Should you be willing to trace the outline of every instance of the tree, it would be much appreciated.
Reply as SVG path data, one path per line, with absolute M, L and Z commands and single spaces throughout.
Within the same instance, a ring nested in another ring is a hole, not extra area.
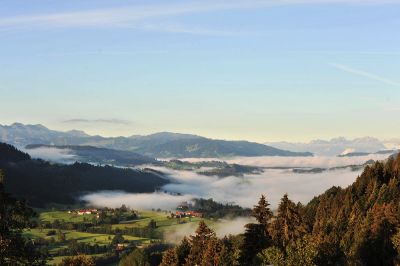
M 79 256 L 68 257 L 64 258 L 59 265 L 60 266 L 95 266 L 95 264 L 94 260 L 90 256 L 84 255 L 77 255 Z
M 160 265 L 161 266 L 178 266 L 179 264 L 178 256 L 175 249 L 169 249 L 163 256 L 162 261 Z
M 280 247 L 284 251 L 291 240 L 295 240 L 306 232 L 304 223 L 302 225 L 302 220 L 297 208 L 296 204 L 289 199 L 287 194 L 285 194 L 282 199 L 278 207 L 278 211 L 277 215 L 275 219 L 272 223 L 269 231 L 272 238 L 276 246 Z
M 122 234 L 123 233 L 119 233 L 115 234 L 115 235 L 111 242 L 112 245 L 116 245 L 119 244 L 124 243 L 125 240 Z
M 150 266 L 149 261 L 148 263 L 148 258 L 145 252 L 141 249 L 136 249 L 133 251 L 128 255 L 122 258 L 119 264 L 119 266 Z
M 22 235 L 22 230 L 30 227 L 30 219 L 33 217 L 34 213 L 32 209 L 26 206 L 25 202 L 14 198 L 4 191 L 4 177 L 2 172 L 0 169 L 0 265 L 45 265 L 45 258 L 37 251 L 37 247 L 32 241 L 25 239 Z
M 275 266 L 294 266 L 303 265 L 312 266 L 316 265 L 315 261 L 317 257 L 317 251 L 314 245 L 310 241 L 309 237 L 305 237 L 291 243 L 286 247 L 286 252 L 282 252 L 279 248 L 274 246 L 266 249 L 262 251 L 257 255 L 261 260 L 263 265 L 267 265 L 272 264 Z
M 191 249 L 186 261 L 185 265 L 191 266 L 192 265 L 200 265 L 203 260 L 203 256 L 205 251 L 206 251 L 208 245 L 208 241 L 216 239 L 216 235 L 215 232 L 208 227 L 207 226 L 204 221 L 200 221 L 198 228 L 196 230 L 195 235 L 190 238 Z
M 221 250 L 222 246 L 221 241 L 216 238 L 213 238 L 208 241 L 207 248 L 204 253 L 201 265 L 204 266 L 220 265 L 219 261 L 220 261 L 219 255 L 220 255 Z
M 253 208 L 252 212 L 252 216 L 255 217 L 258 223 L 251 223 L 245 225 L 244 244 L 243 242 L 241 257 L 240 261 L 244 265 L 252 264 L 252 259 L 256 258 L 256 254 L 269 246 L 271 242 L 271 238 L 268 231 L 268 226 L 273 216 L 273 214 L 269 207 L 269 204 L 264 195 L 262 195 L 257 205 Z
M 270 205 L 263 194 L 261 197 L 257 205 L 255 206 L 254 207 L 252 211 L 252 216 L 255 217 L 259 224 L 267 225 L 270 222 L 272 217 L 273 217 L 273 214 L 269 207 Z
M 175 249 L 177 255 L 178 261 L 178 265 L 184 265 L 185 263 L 185 261 L 189 254 L 191 249 L 191 245 L 189 240 L 186 238 L 188 237 L 184 237 L 180 244 Z
M 274 246 L 263 250 L 257 255 L 260 259 L 261 260 L 263 265 L 269 265 L 271 264 L 275 266 L 285 266 L 285 260 L 284 255 L 280 249 Z
M 66 239 L 65 233 L 63 233 L 59 228 L 57 232 L 57 237 L 60 242 L 64 242 Z
M 148 227 L 148 228 L 155 229 L 157 228 L 157 225 L 155 220 L 153 219 L 149 222 Z
M 315 246 L 312 242 L 309 237 L 304 237 L 299 239 L 298 239 L 290 244 L 286 249 L 286 266 L 293 266 L 302 265 L 313 266 L 317 264 L 315 262 L 317 257 L 317 250 Z

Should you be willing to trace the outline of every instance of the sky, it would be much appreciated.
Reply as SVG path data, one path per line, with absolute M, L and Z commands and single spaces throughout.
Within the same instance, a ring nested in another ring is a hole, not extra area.
M 182 1 L 72 0 L 66 1 L 44 0 L 29 1 L 17 0 L 2 0 L 0 4 L 0 124 L 10 124 L 14 122 L 41 124 L 57 130 L 81 129 L 89 133 L 109 136 L 145 134 L 161 131 L 192 133 L 220 139 L 244 139 L 262 142 L 283 140 L 290 141 L 306 141 L 317 138 L 374 136 L 383 139 L 395 137 L 400 130 L 400 123 L 396 123 L 400 114 L 400 0 L 278 0 Z

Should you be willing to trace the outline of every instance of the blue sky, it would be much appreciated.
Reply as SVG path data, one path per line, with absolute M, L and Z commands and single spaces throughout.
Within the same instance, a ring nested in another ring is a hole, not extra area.
M 67 1 L 39 0 L 34 1 L 6 0 L 0 2 L 0 125 L 16 122 L 41 123 L 51 128 L 65 130 L 74 128 L 108 136 L 142 134 L 163 131 L 193 133 L 216 138 L 262 141 L 305 141 L 316 138 L 372 136 L 384 139 L 395 137 L 400 130 L 398 119 L 400 112 L 400 1 L 370 0 L 319 0 L 253 1 L 249 0 L 213 1 L 151 1 L 71 0 Z

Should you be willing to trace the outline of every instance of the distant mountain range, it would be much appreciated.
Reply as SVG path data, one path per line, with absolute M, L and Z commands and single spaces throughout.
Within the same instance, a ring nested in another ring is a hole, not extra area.
M 71 146 L 83 145 L 104 148 L 129 151 L 154 158 L 162 158 L 173 157 L 177 158 L 192 157 L 215 157 L 248 156 L 312 156 L 313 154 L 309 152 L 292 152 L 287 150 L 275 148 L 267 145 L 245 141 L 231 141 L 211 139 L 195 135 L 165 132 L 157 133 L 145 136 L 117 137 L 113 137 L 91 136 L 82 131 L 75 130 L 64 132 L 51 130 L 41 125 L 26 125 L 19 123 L 15 123 L 9 126 L 4 126 L 0 125 L 0 141 L 8 143 L 20 148 L 24 147 L 31 144 L 39 144 L 65 146 Z
M 389 149 L 392 149 L 392 147 L 387 147 L 384 141 L 371 137 L 356 138 L 351 140 L 342 137 L 334 138 L 330 140 L 314 140 L 307 143 L 278 142 L 269 142 L 264 144 L 270 145 L 280 149 L 285 149 L 298 152 L 304 151 L 308 151 L 313 153 L 317 155 L 328 156 L 336 156 L 342 154 L 359 153 L 363 153 L 370 154 Z

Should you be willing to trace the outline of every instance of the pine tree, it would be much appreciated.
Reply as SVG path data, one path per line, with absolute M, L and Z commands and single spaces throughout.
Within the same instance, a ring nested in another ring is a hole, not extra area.
M 163 256 L 162 261 L 160 265 L 161 266 L 177 266 L 179 265 L 178 258 L 177 254 L 175 249 L 169 249 Z
M 203 266 L 215 266 L 220 265 L 219 260 L 220 260 L 219 256 L 221 251 L 222 246 L 221 241 L 215 238 L 213 238 L 208 241 L 207 248 L 204 253 L 203 258 L 201 264 Z
M 269 207 L 270 205 L 263 194 L 261 197 L 258 203 L 258 205 L 254 206 L 254 207 L 252 211 L 252 216 L 255 217 L 258 222 L 258 223 L 266 225 L 268 224 L 273 216 L 273 214 Z
M 175 249 L 177 255 L 178 261 L 178 265 L 184 265 L 187 257 L 188 257 L 189 254 L 191 249 L 191 245 L 187 237 L 184 237 L 180 244 Z
M 209 228 L 204 222 L 205 221 L 201 221 L 195 233 L 195 235 L 190 238 L 191 248 L 190 252 L 186 260 L 186 261 L 185 265 L 189 266 L 196 265 L 200 265 L 203 260 L 205 251 L 206 251 L 209 241 L 212 240 L 216 239 L 216 235 L 214 231 Z
M 271 242 L 271 239 L 268 232 L 268 226 L 270 222 L 273 215 L 269 207 L 269 204 L 264 195 L 262 195 L 257 205 L 253 208 L 252 212 L 252 216 L 256 218 L 257 222 L 256 224 L 252 223 L 245 225 L 246 230 L 244 236 L 244 241 L 240 261 L 242 265 L 250 265 L 258 253 L 269 246 Z
M 219 255 L 219 259 L 218 264 L 220 266 L 230 266 L 234 265 L 234 255 L 225 244 L 222 244 L 222 246 Z
M 281 200 L 278 209 L 277 215 L 275 219 L 272 223 L 269 231 L 272 238 L 276 246 L 280 247 L 284 251 L 291 240 L 295 240 L 306 232 L 305 227 L 302 223 L 302 220 L 297 208 L 296 204 L 289 199 L 286 193 Z

